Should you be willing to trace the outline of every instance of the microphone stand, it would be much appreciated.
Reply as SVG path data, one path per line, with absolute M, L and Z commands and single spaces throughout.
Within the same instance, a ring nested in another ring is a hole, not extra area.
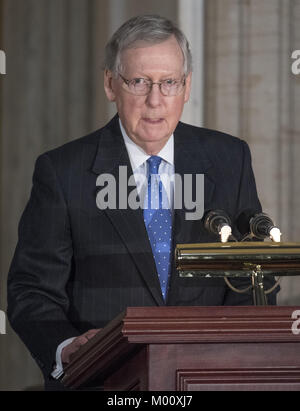
M 267 300 L 266 293 L 264 289 L 264 281 L 263 283 L 264 276 L 261 270 L 261 266 L 260 265 L 256 265 L 255 269 L 252 270 L 252 279 L 253 297 L 254 305 L 263 305 L 263 306 L 267 305 Z
M 228 278 L 224 277 L 226 283 L 234 292 L 244 293 L 248 291 L 252 288 L 253 292 L 253 302 L 255 306 L 264 306 L 268 305 L 267 302 L 267 294 L 271 292 L 275 288 L 280 284 L 280 278 L 276 283 L 270 290 L 265 291 L 264 286 L 264 277 L 263 273 L 261 269 L 261 265 L 257 264 L 249 264 L 249 269 L 251 269 L 251 286 L 247 287 L 248 288 L 241 290 L 236 289 L 238 288 L 233 287 Z M 257 238 L 251 233 L 249 233 L 241 239 L 241 242 L 252 241 Z M 232 235 L 228 238 L 228 241 L 231 237 L 233 241 L 238 242 L 238 240 Z

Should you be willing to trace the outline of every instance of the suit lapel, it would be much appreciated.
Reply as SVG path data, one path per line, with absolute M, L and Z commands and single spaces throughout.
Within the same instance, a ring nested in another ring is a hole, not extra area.
M 187 127 L 183 128 L 180 123 L 174 134 L 174 151 L 175 173 L 179 175 L 184 187 L 185 175 L 189 174 L 193 174 L 192 185 L 193 197 L 195 197 L 196 184 L 196 174 L 204 174 L 204 212 L 209 209 L 215 188 L 215 178 L 213 172 L 213 166 L 206 152 L 205 145 L 201 139 L 201 135 L 197 134 L 196 136 L 189 133 L 189 129 Z M 195 224 L 199 225 L 199 220 L 191 221 L 186 221 L 186 213 L 191 211 L 186 208 L 186 202 L 184 198 L 184 190 L 182 190 L 182 208 L 175 210 L 174 229 L 174 240 L 175 244 L 182 243 L 188 243 L 192 241 L 192 231 Z
M 210 208 L 215 188 L 215 178 L 213 174 L 214 169 L 205 148 L 204 139 L 201 139 L 201 129 L 197 128 L 197 134 L 191 133 L 192 128 L 188 127 L 183 127 L 180 122 L 174 134 L 174 153 L 175 173 L 180 176 L 181 182 L 184 182 L 184 176 L 188 174 L 193 174 L 192 184 L 193 192 L 195 194 L 196 186 L 196 174 L 204 174 L 204 212 Z M 182 209 L 174 209 L 173 238 L 173 249 L 175 250 L 177 244 L 184 244 L 196 242 L 201 242 L 201 239 L 206 239 L 207 234 L 201 220 L 186 220 L 186 212 L 192 212 L 185 207 L 184 194 L 184 190 L 182 190 Z M 168 304 L 177 303 L 180 292 L 181 283 L 179 280 L 175 264 L 175 258 L 173 258 L 172 274 L 168 298 Z M 175 191 L 178 190 L 175 183 Z
M 119 174 L 119 166 L 127 167 L 127 180 L 133 174 L 130 162 L 120 129 L 117 116 L 103 129 L 93 167 L 92 171 L 98 175 L 107 173 L 113 175 L 116 182 L 117 191 L 116 195 L 117 209 L 110 209 L 102 210 L 106 213 L 112 224 L 118 232 L 134 262 L 141 274 L 154 299 L 158 305 L 164 305 L 154 259 L 144 222 L 143 216 L 143 212 L 140 208 L 133 210 L 128 207 L 125 209 L 118 209 L 119 199 L 119 185 L 120 181 Z M 128 190 L 128 194 L 136 188 L 131 186 Z

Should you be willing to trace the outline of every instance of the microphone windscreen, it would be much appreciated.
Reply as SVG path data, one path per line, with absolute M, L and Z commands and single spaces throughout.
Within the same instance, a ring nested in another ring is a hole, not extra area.
M 225 225 L 223 224 L 231 225 L 231 220 L 229 216 L 222 210 L 211 210 L 204 215 L 204 225 L 206 229 L 210 232 L 215 234 L 219 234 L 219 230 L 220 224 Z
M 250 229 L 253 234 L 257 237 L 260 238 L 264 238 L 270 235 L 270 230 L 274 227 L 274 223 L 270 217 L 265 213 L 261 213 L 259 214 L 258 214 L 251 220 L 250 225 Z

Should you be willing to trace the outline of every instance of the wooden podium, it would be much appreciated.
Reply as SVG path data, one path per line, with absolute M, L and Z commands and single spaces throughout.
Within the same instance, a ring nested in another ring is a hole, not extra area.
M 103 386 L 104 390 L 129 391 L 180 391 L 235 390 L 300 390 L 300 325 L 296 322 L 300 315 L 299 307 L 266 307 L 155 307 L 129 308 L 103 329 L 78 352 L 66 369 L 65 375 L 62 381 L 65 386 L 75 389 L 89 387 Z

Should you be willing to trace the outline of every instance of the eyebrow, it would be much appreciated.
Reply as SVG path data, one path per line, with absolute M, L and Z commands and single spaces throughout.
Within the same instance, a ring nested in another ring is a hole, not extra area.
M 159 81 L 161 81 L 169 79 L 179 79 L 185 74 L 177 74 L 179 75 L 173 74 L 168 74 L 161 76 Z M 151 81 L 155 81 L 149 76 L 145 75 L 135 75 L 131 77 L 130 78 L 130 79 L 141 78 L 147 79 Z

